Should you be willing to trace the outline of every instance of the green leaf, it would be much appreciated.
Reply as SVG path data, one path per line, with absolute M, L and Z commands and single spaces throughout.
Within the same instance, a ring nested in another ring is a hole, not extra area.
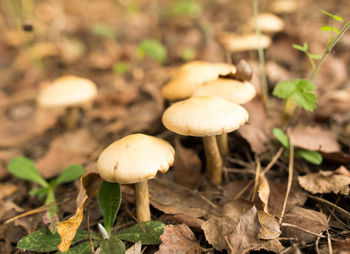
M 307 52 L 307 47 L 305 48 L 304 46 L 306 45 L 302 46 L 297 44 L 292 44 L 292 46 L 293 48 L 302 52 Z
M 167 53 L 165 47 L 158 41 L 157 40 L 145 39 L 138 45 L 137 52 L 137 56 L 140 58 L 147 56 L 159 62 L 160 63 L 164 63 L 166 59 Z
M 117 254 L 124 254 L 125 252 L 125 246 L 123 242 L 119 239 L 116 237 L 111 237 L 111 238 L 107 240 L 103 240 L 100 245 L 100 250 L 101 248 L 100 254 L 112 254 L 110 253 Z
M 43 228 L 23 237 L 17 244 L 17 248 L 24 250 L 27 250 L 39 252 L 47 252 L 54 251 L 58 249 L 57 247 L 60 243 L 61 241 L 60 237 L 58 233 L 53 234 L 47 229 L 49 228 Z M 72 244 L 85 240 L 89 239 L 88 231 L 78 230 L 76 235 L 72 242 Z
M 323 160 L 322 156 L 319 152 L 315 151 L 305 150 L 301 149 L 296 151 L 296 155 L 300 156 L 301 157 L 307 161 L 313 164 L 319 165 L 321 164 Z
M 79 178 L 83 175 L 84 171 L 85 171 L 83 166 L 79 165 L 72 165 L 67 168 L 57 177 L 56 182 L 57 186 L 59 184 L 67 183 Z
M 332 18 L 333 19 L 335 19 L 341 22 L 343 22 L 343 18 L 339 16 L 332 14 L 324 10 L 321 10 L 322 13 Z
M 143 222 L 142 224 L 144 227 L 146 232 L 143 232 L 139 225 L 137 224 L 130 227 L 118 233 L 117 234 L 116 236 L 123 240 L 126 240 L 135 243 L 139 241 L 146 245 L 149 244 L 156 245 L 161 243 L 160 237 L 163 233 L 165 224 L 161 222 L 157 221 L 149 221 L 147 222 Z
M 171 10 L 173 15 L 176 16 L 181 16 L 194 17 L 192 18 L 197 17 L 200 15 L 201 11 L 201 7 L 198 2 L 191 0 L 193 1 L 185 0 L 178 0 L 172 5 Z
M 317 102 L 317 98 L 315 94 L 308 92 L 303 92 L 297 91 L 294 96 L 294 99 L 297 105 L 303 108 L 308 111 L 314 111 L 314 110 L 316 107 Z
M 308 53 L 308 57 L 312 59 L 317 59 L 317 60 L 322 58 L 322 56 L 321 55 Z
M 121 191 L 120 184 L 103 181 L 100 187 L 100 189 L 98 195 L 98 200 L 100 209 L 104 217 L 104 226 L 109 236 L 110 232 L 110 231 L 114 224 L 116 217 L 116 215 L 120 207 L 121 199 Z
M 289 149 L 289 140 L 287 136 L 283 131 L 282 129 L 278 128 L 274 128 L 273 130 L 273 134 L 278 141 L 286 148 Z
M 296 86 L 296 90 L 300 91 L 301 92 L 309 92 L 314 90 L 317 89 L 317 86 L 311 81 L 304 79 L 296 79 L 292 81 Z
M 63 252 L 59 251 L 55 253 L 57 254 L 91 254 L 91 249 L 90 242 L 88 241 L 84 241 L 86 242 L 82 242 L 74 246 L 70 247 L 68 252 Z M 95 246 L 96 248 L 99 244 L 99 242 L 97 241 L 93 241 L 94 248 Z
M 110 25 L 103 23 L 95 23 L 90 29 L 90 33 L 94 35 L 104 37 L 112 40 L 115 39 L 116 35 L 115 31 L 114 30 Z
M 324 31 L 333 31 L 338 35 L 340 33 L 338 29 L 334 27 L 330 26 L 325 26 L 321 27 L 321 30 Z
M 295 93 L 296 86 L 293 82 L 287 81 L 282 81 L 278 83 L 277 84 L 274 88 L 273 92 L 273 96 L 274 95 L 280 98 L 287 98 L 293 95 L 294 91 Z
M 9 162 L 8 167 L 9 172 L 15 176 L 22 179 L 31 181 L 39 184 L 43 187 L 49 186 L 48 185 L 48 184 L 42 177 L 38 171 L 34 163 L 34 162 L 27 158 L 23 157 L 15 157 Z
M 113 70 L 114 72 L 119 74 L 123 74 L 130 71 L 130 68 L 128 63 L 126 62 L 120 61 L 122 62 L 117 63 L 113 66 Z

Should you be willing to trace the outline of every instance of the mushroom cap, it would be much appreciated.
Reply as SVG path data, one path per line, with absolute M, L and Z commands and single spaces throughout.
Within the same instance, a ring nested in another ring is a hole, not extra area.
M 284 26 L 284 22 L 282 19 L 275 15 L 270 13 L 262 13 L 258 15 L 257 21 L 261 32 L 270 33 L 275 33 L 283 30 L 285 25 Z M 255 22 L 254 18 L 250 20 L 249 25 L 252 29 L 255 29 Z
M 216 79 L 218 80 L 211 81 L 202 86 L 198 87 L 193 94 L 195 96 L 216 96 L 237 104 L 243 104 L 249 102 L 256 94 L 256 89 L 251 83 L 246 81 L 242 82 L 237 80 L 227 79 Z
M 162 122 L 166 128 L 176 133 L 184 135 L 201 137 L 218 135 L 231 132 L 237 129 L 245 123 L 248 119 L 248 112 L 243 107 L 218 97 L 210 96 L 198 96 L 196 97 L 192 97 L 186 100 L 174 103 L 167 109 L 165 111 L 162 117 Z
M 223 63 L 212 63 L 201 61 L 191 61 L 182 66 L 176 74 L 173 79 L 169 81 L 166 85 L 162 87 L 161 92 L 162 97 L 168 100 L 175 100 L 184 99 L 192 96 L 194 89 L 206 82 L 217 79 L 221 75 L 226 75 L 236 72 L 236 68 L 234 65 Z
M 61 77 L 55 80 L 49 85 L 41 90 L 37 100 L 39 105 L 43 107 L 66 107 L 73 106 L 82 105 L 91 101 L 97 96 L 97 89 L 95 84 L 91 81 L 87 79 L 70 75 Z
M 174 156 L 175 152 L 172 146 L 167 142 L 162 139 L 142 134 L 133 134 L 116 141 L 103 150 L 98 159 L 97 164 L 99 175 L 105 180 L 111 182 L 117 182 L 121 184 L 130 184 L 139 182 L 154 178 L 158 171 L 165 173 L 174 162 Z
M 270 6 L 272 11 L 275 13 L 279 14 L 292 13 L 296 11 L 297 9 L 297 2 L 294 0 L 274 0 L 271 4 Z
M 228 51 L 233 52 L 240 52 L 244 51 L 257 50 L 260 43 L 261 49 L 262 48 L 266 48 L 270 46 L 271 45 L 271 41 L 270 37 L 267 36 L 262 34 L 260 36 L 260 42 L 259 41 L 258 36 L 255 34 L 238 35 L 238 34 L 225 33 L 220 36 L 220 40 Z

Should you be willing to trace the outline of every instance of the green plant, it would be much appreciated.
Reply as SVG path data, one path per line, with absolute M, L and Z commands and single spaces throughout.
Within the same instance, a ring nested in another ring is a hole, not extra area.
M 171 6 L 171 14 L 174 16 L 185 16 L 194 18 L 197 17 L 201 14 L 201 7 L 197 1 L 191 0 L 192 1 L 184 0 L 176 0 Z
M 138 57 L 142 59 L 146 56 L 157 61 L 162 64 L 166 61 L 167 53 L 166 49 L 158 40 L 150 39 L 145 39 L 141 41 L 141 42 L 138 46 L 136 54 Z
M 56 232 L 56 229 L 59 222 L 57 214 L 58 208 L 55 198 L 55 191 L 58 185 L 70 182 L 80 177 L 84 173 L 84 168 L 80 165 L 74 165 L 70 166 L 63 171 L 57 178 L 53 179 L 48 182 L 41 176 L 33 161 L 25 157 L 14 157 L 8 165 L 8 169 L 10 173 L 19 178 L 33 182 L 39 184 L 42 188 L 30 190 L 30 195 L 37 195 L 40 199 L 45 197 L 45 205 L 47 206 L 47 210 L 44 218 L 48 220 L 50 232 Z
M 93 35 L 103 37 L 108 39 L 113 40 L 116 38 L 116 34 L 113 28 L 109 25 L 105 23 L 95 23 L 90 29 L 90 33 Z
M 125 246 L 122 240 L 124 240 L 135 243 L 139 241 L 143 244 L 148 245 L 156 245 L 161 243 L 160 238 L 164 230 L 164 223 L 157 221 L 142 222 L 142 228 L 137 224 L 117 232 L 112 229 L 116 219 L 116 216 L 120 207 L 121 199 L 121 190 L 119 184 L 102 181 L 98 195 L 98 200 L 100 209 L 104 219 L 104 224 L 98 224 L 98 228 L 101 234 L 91 233 L 89 238 L 89 232 L 82 230 L 78 230 L 72 243 L 73 245 L 67 253 L 91 254 L 91 244 L 94 248 L 99 247 L 100 249 L 100 254 L 108 254 L 110 253 L 121 254 L 125 252 Z M 28 250 L 42 252 L 57 251 L 60 240 L 60 236 L 56 233 L 51 233 L 46 229 L 40 229 L 24 237 L 18 242 L 17 247 L 24 250 Z M 90 236 L 92 240 L 92 244 L 89 242 Z
M 118 74 L 124 74 L 130 71 L 130 67 L 128 63 L 123 61 L 121 61 L 117 63 L 113 66 L 113 71 Z
M 350 26 L 350 22 L 347 23 L 340 31 L 334 27 L 334 20 L 343 21 L 341 17 L 331 14 L 325 11 L 321 10 L 321 12 L 331 17 L 332 19 L 332 25 L 322 27 L 322 31 L 332 31 L 331 35 L 324 52 L 322 56 L 310 53 L 308 50 L 308 44 L 304 43 L 301 45 L 293 44 L 293 48 L 305 53 L 310 61 L 313 68 L 313 72 L 309 79 L 295 79 L 292 81 L 282 81 L 278 83 L 275 87 L 273 91 L 273 95 L 286 100 L 285 105 L 284 112 L 289 118 L 293 115 L 295 111 L 296 105 L 305 109 L 305 110 L 312 111 L 316 108 L 317 98 L 313 91 L 317 88 L 313 81 L 317 74 L 325 58 L 339 40 L 341 37 Z M 315 66 L 314 60 L 319 60 Z M 333 38 L 333 31 L 337 36 Z
M 308 150 L 302 149 L 296 149 L 295 154 L 298 157 L 300 157 L 313 164 L 319 165 L 321 164 L 323 160 L 322 156 L 319 152 L 315 151 Z M 278 141 L 289 151 L 290 147 L 290 143 L 288 138 L 286 134 L 284 133 L 282 129 L 278 128 L 274 128 L 273 130 L 273 134 Z

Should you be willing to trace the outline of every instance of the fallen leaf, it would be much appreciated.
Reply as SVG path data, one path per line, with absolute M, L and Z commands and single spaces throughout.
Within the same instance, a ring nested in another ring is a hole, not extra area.
M 300 186 L 306 190 L 314 194 L 319 193 L 330 193 L 332 192 L 337 194 L 339 193 L 345 195 L 349 195 L 350 176 L 342 175 L 337 172 L 329 171 L 319 171 L 321 172 L 307 174 L 303 176 L 299 176 L 298 179 Z
M 65 133 L 65 134 L 54 139 L 51 144 L 49 150 L 46 155 L 39 160 L 36 164 L 39 171 L 44 178 L 50 178 L 56 176 L 69 166 L 75 164 L 81 164 L 85 162 L 90 154 L 93 153 L 96 146 L 95 140 L 92 137 L 87 129 L 80 129 L 73 132 Z
M 281 244 L 277 239 L 269 240 L 261 240 L 257 237 L 261 228 L 258 219 L 257 210 L 254 205 L 252 208 L 241 216 L 237 225 L 234 231 L 225 237 L 227 242 L 228 253 L 234 254 L 235 253 L 247 253 L 250 251 L 263 249 L 268 251 L 281 252 L 284 248 Z
M 196 239 L 194 234 L 187 225 L 183 224 L 178 225 L 169 225 L 165 226 L 164 231 L 160 238 L 163 243 L 159 246 L 159 250 L 155 254 L 168 254 L 185 253 L 192 254 L 201 253 L 201 249 L 200 245 L 196 241 Z
M 270 194 L 270 189 L 269 184 L 265 176 L 264 175 L 260 175 L 259 179 L 258 194 L 259 197 L 263 204 L 263 209 L 266 213 L 268 210 L 268 202 Z
M 185 186 L 191 189 L 196 189 L 200 182 L 201 169 L 202 165 L 200 160 L 197 154 L 194 150 L 184 147 L 181 143 L 179 138 L 175 138 L 175 152 L 176 150 L 174 165 L 173 163 L 174 174 L 177 182 L 184 186 Z
M 1 200 L 6 197 L 11 195 L 12 194 L 17 190 L 17 186 L 10 183 L 0 183 L 0 200 Z
M 201 198 L 201 192 L 193 191 L 174 182 L 166 179 L 167 176 L 158 177 L 149 181 L 149 185 L 150 201 L 151 205 L 167 214 L 181 214 L 188 215 L 194 217 L 207 217 L 213 212 L 214 208 L 212 203 L 204 193 Z M 203 198 L 204 195 L 207 198 Z
M 296 206 L 292 209 L 287 213 L 286 213 L 283 219 L 281 230 L 287 237 L 299 239 L 303 239 L 307 243 L 312 242 L 316 240 L 317 236 L 328 229 L 328 223 L 327 218 L 325 215 L 313 210 L 307 209 L 300 207 Z M 291 224 L 288 227 L 285 223 Z
M 332 242 L 332 253 L 335 254 L 349 254 L 350 252 L 350 238 L 347 238 L 347 239 L 335 241 Z M 328 254 L 329 252 L 329 248 L 328 244 L 322 244 L 319 249 L 319 253 L 322 254 Z
M 338 144 L 336 135 L 330 130 L 323 129 L 317 126 L 316 127 L 304 126 L 298 126 L 292 129 L 290 137 L 291 141 L 295 147 L 303 148 L 304 149 L 323 152 L 328 153 L 340 152 L 340 145 Z
M 98 190 L 98 186 L 101 182 L 101 179 L 97 173 L 91 173 L 84 176 L 80 179 L 81 184 L 80 186 L 80 190 L 76 199 L 77 207 L 75 215 L 69 219 L 65 221 L 59 223 L 57 230 L 61 238 L 61 242 L 58 246 L 58 249 L 63 252 L 68 251 L 71 243 L 74 238 L 77 231 L 83 219 L 83 215 L 84 205 L 89 196 L 90 197 L 95 196 Z
M 226 244 L 224 236 L 230 233 L 235 229 L 237 224 L 234 220 L 229 217 L 225 216 L 217 216 L 213 215 L 215 216 L 210 217 L 210 219 L 203 223 L 201 227 L 204 232 L 206 240 L 217 250 L 220 251 L 226 248 Z
M 136 242 L 135 244 L 125 251 L 125 254 L 140 254 L 142 253 L 141 249 L 142 245 L 141 241 Z
M 273 216 L 264 211 L 258 211 L 258 219 L 260 223 L 261 227 L 258 235 L 259 239 L 267 240 L 271 240 L 276 238 L 280 236 L 281 233 L 280 226 L 276 218 Z

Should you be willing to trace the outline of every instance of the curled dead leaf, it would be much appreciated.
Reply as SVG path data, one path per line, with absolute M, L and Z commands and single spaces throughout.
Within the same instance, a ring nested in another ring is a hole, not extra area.
M 274 239 L 280 236 L 281 233 L 280 226 L 276 218 L 268 213 L 264 211 L 258 211 L 258 219 L 260 223 L 261 227 L 258 235 L 259 239 L 268 240 Z
M 60 223 L 57 230 L 61 238 L 61 242 L 58 246 L 58 249 L 62 252 L 68 251 L 71 243 L 74 238 L 77 231 L 83 219 L 84 204 L 89 197 L 96 195 L 98 190 L 97 185 L 101 183 L 101 179 L 99 175 L 95 173 L 91 173 L 81 177 L 80 181 L 81 183 L 79 192 L 76 200 L 77 204 L 77 209 L 75 215 L 69 219 Z

